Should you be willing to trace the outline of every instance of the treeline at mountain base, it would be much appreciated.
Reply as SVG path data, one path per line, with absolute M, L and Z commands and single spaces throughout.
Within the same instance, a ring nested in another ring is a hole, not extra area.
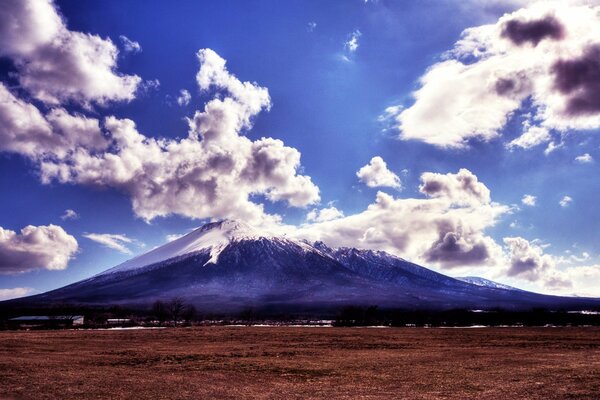
M 379 326 L 402 327 L 457 327 L 480 326 L 600 326 L 600 311 L 558 311 L 542 309 L 537 309 L 518 311 L 497 309 L 489 310 L 474 310 L 456 309 L 439 311 L 423 310 L 392 310 L 380 309 L 376 306 L 370 307 L 344 307 L 337 316 L 333 324 L 335 326 Z
M 95 307 L 67 304 L 56 304 L 40 307 L 0 307 L 0 330 L 13 329 L 62 329 L 69 328 L 88 329 L 126 327 L 178 327 L 202 325 L 302 325 L 348 327 L 378 326 L 383 327 L 472 327 L 525 326 L 529 327 L 550 326 L 600 326 L 600 310 L 551 310 L 539 308 L 519 311 L 499 309 L 481 310 L 456 309 L 444 310 L 415 310 L 378 308 L 378 306 L 348 306 L 323 310 L 302 310 L 286 311 L 248 307 L 238 312 L 222 313 L 213 313 L 200 310 L 178 298 L 169 300 L 157 301 L 145 307 L 129 308 L 115 305 L 111 307 Z M 43 316 L 47 318 L 47 323 L 23 323 L 24 316 Z M 83 317 L 83 323 L 74 325 L 71 317 Z

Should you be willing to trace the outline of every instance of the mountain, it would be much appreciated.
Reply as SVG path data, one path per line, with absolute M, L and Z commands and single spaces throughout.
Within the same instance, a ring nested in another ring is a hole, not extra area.
M 167 300 L 178 297 L 194 305 L 203 312 L 235 312 L 251 307 L 262 310 L 285 311 L 319 311 L 336 309 L 342 306 L 353 305 L 411 309 L 489 308 L 524 309 L 535 307 L 581 309 L 590 306 L 600 306 L 600 300 L 549 296 L 524 291 L 478 278 L 454 279 L 384 252 L 351 248 L 331 248 L 321 242 L 311 243 L 258 230 L 238 221 L 225 220 L 220 222 L 210 223 L 182 237 L 85 280 L 39 295 L 13 300 L 11 304 L 30 305 L 47 305 L 55 302 L 88 305 L 125 305 L 135 307 L 148 307 L 156 300 Z

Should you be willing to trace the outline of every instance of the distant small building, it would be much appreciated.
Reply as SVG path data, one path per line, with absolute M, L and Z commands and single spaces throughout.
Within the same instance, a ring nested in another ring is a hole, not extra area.
M 84 316 L 80 315 L 64 315 L 60 316 L 21 316 L 9 319 L 9 324 L 16 328 L 43 328 L 80 326 L 84 324 Z
M 110 318 L 106 320 L 106 321 L 108 325 L 120 325 L 129 324 L 132 322 L 131 319 L 127 318 Z

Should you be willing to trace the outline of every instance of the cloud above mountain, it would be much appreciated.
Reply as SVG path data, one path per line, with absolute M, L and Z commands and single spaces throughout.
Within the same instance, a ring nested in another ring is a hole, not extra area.
M 113 249 L 125 254 L 132 254 L 132 252 L 127 246 L 135 241 L 123 234 L 109 234 L 91 233 L 87 233 L 82 236 L 100 244 L 108 248 Z
M 321 240 L 332 246 L 343 246 L 384 250 L 417 262 L 437 265 L 442 268 L 451 268 L 463 266 L 494 266 L 502 253 L 500 246 L 490 237 L 485 234 L 486 229 L 494 226 L 501 216 L 509 212 L 511 208 L 491 201 L 489 189 L 469 170 L 462 169 L 456 173 L 441 174 L 435 173 L 422 173 L 420 191 L 426 198 L 396 198 L 383 192 L 378 192 L 374 203 L 370 204 L 365 211 L 328 221 L 318 222 L 301 227 L 295 234 L 314 241 Z
M 415 102 L 396 115 L 396 126 L 400 131 L 400 138 L 407 140 L 418 140 L 444 148 L 464 148 L 473 139 L 488 141 L 501 136 L 505 125 L 514 114 L 523 108 L 527 100 L 531 103 L 529 116 L 525 116 L 522 136 L 512 141 L 510 147 L 529 148 L 552 140 L 549 131 L 563 133 L 569 130 L 582 130 L 600 127 L 600 105 L 596 95 L 600 87 L 600 6 L 589 3 L 581 3 L 549 1 L 535 3 L 517 11 L 504 15 L 495 23 L 466 29 L 443 60 L 431 66 L 420 79 L 420 86 L 413 94 Z
M 102 104 L 113 101 L 127 101 L 132 100 L 141 81 L 141 77 L 116 73 L 118 50 L 110 39 L 104 39 L 99 36 L 69 30 L 52 2 L 48 0 L 9 0 L 4 2 L 0 16 L 0 56 L 11 57 L 17 70 L 19 84 L 35 98 L 49 104 L 55 105 L 67 101 L 74 101 L 83 104 L 95 103 Z
M 0 13 L 0 18 L 6 34 L 0 40 L 0 55 L 11 58 L 17 67 L 16 75 L 23 88 L 36 98 L 46 103 L 46 107 L 40 108 L 4 84 L 0 84 L 0 122 L 4 128 L 0 132 L 0 150 L 21 154 L 35 162 L 43 183 L 56 182 L 101 187 L 112 187 L 130 196 L 135 215 L 149 221 L 157 217 L 176 214 L 193 218 L 239 218 L 255 223 L 278 220 L 279 216 L 266 214 L 263 203 L 250 199 L 259 195 L 273 202 L 282 201 L 293 207 L 303 207 L 320 201 L 319 190 L 309 176 L 300 174 L 300 152 L 277 139 L 263 137 L 253 141 L 243 135 L 253 126 L 253 117 L 272 106 L 268 90 L 254 83 L 241 81 L 227 70 L 225 60 L 209 48 L 197 52 L 200 65 L 196 78 L 199 89 L 205 94 L 214 96 L 188 120 L 189 130 L 187 137 L 180 139 L 156 138 L 139 133 L 135 121 L 109 115 L 103 119 L 67 111 L 63 103 L 75 101 L 89 108 L 94 104 L 105 104 L 110 101 L 131 100 L 141 79 L 116 72 L 117 49 L 110 40 L 87 34 L 69 31 L 52 3 L 45 1 L 11 2 Z
M 371 187 L 391 187 L 397 189 L 401 189 L 401 180 L 396 174 L 389 170 L 385 161 L 380 156 L 376 156 L 371 159 L 369 163 L 358 170 L 356 174 L 360 181 Z
M 40 226 L 25 226 L 19 233 L 0 227 L 0 274 L 15 274 L 27 272 L 39 269 L 60 270 L 67 268 L 68 263 L 78 251 L 79 247 L 76 239 L 59 226 L 54 225 Z

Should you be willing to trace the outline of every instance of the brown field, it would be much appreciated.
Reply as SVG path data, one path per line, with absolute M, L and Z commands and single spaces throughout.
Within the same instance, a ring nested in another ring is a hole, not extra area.
M 600 399 L 600 328 L 538 328 L 436 329 L 411 328 L 389 329 L 347 328 L 241 327 L 204 327 L 156 330 L 0 332 L 0 398 L 29 399 L 318 399 L 469 399 Z

